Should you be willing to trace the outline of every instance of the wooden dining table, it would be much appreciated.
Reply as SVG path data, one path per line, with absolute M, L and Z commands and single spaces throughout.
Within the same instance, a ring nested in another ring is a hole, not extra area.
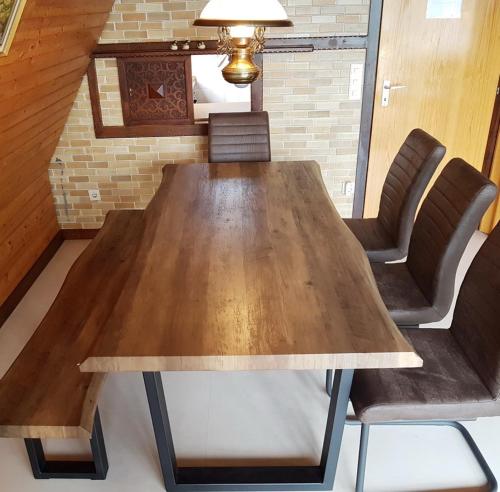
M 333 488 L 354 370 L 422 366 L 422 361 L 392 321 L 379 294 L 366 255 L 337 212 L 324 186 L 319 165 L 314 161 L 289 162 L 170 165 L 165 167 L 162 183 L 144 214 L 133 262 L 117 302 L 86 359 L 81 361 L 80 371 L 103 373 L 138 371 L 143 373 L 165 485 L 168 491 L 193 491 L 329 490 Z M 177 463 L 160 371 L 259 371 L 279 370 L 335 370 L 321 461 L 317 466 L 179 467 Z

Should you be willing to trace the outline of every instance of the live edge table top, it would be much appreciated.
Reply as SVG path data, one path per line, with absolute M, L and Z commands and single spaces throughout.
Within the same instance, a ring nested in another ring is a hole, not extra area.
M 393 323 L 380 297 L 366 255 L 331 203 L 323 182 L 318 164 L 314 161 L 296 162 L 172 165 L 166 166 L 161 186 L 145 212 L 134 261 L 117 302 L 88 356 L 79 367 L 83 372 L 305 369 L 349 369 L 422 366 L 421 360 Z

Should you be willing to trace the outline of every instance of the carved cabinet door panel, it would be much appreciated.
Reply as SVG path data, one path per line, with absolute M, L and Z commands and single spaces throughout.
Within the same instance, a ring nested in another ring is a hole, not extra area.
M 118 66 L 124 123 L 128 126 L 138 125 L 189 124 L 194 123 L 194 114 L 192 90 L 191 61 L 190 56 L 173 55 L 165 56 L 118 58 Z

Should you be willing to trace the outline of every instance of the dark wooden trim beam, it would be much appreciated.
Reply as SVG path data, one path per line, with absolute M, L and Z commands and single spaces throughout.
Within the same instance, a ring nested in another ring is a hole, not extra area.
M 0 307 L 0 328 L 16 308 L 25 295 L 61 246 L 63 242 L 63 235 L 61 231 L 58 231 L 52 240 L 39 257 L 35 263 L 14 290 Z
M 371 0 L 370 8 L 368 36 L 365 63 L 363 96 L 362 105 L 358 151 L 356 172 L 355 191 L 352 217 L 359 218 L 363 217 L 365 200 L 368 168 L 375 100 L 378 60 L 383 9 L 383 0 Z
M 61 232 L 64 240 L 87 240 L 95 238 L 100 229 L 62 229 Z
M 91 59 L 87 70 L 87 74 L 89 90 L 89 95 L 94 125 L 95 134 L 98 139 L 103 130 L 103 123 L 99 92 L 98 85 L 98 80 L 97 76 L 95 60 Z
M 251 86 L 251 111 L 263 111 L 263 81 L 264 73 L 263 56 L 261 53 L 254 56 L 254 60 L 256 65 L 260 68 L 261 74 L 258 80 L 254 82 Z
M 152 56 L 171 55 L 178 55 L 217 54 L 217 41 L 204 41 L 206 49 L 202 50 L 198 49 L 182 50 L 181 44 L 176 52 L 171 49 L 172 42 L 146 42 L 124 43 L 98 44 L 91 57 L 93 58 L 115 58 L 139 56 L 147 56 L 148 52 Z M 195 42 L 191 42 L 191 46 L 195 46 Z
M 485 176 L 490 177 L 499 133 L 500 129 L 500 76 L 499 79 L 496 90 L 496 95 L 487 143 L 482 171 Z
M 190 55 L 213 54 L 217 53 L 217 41 L 213 40 L 203 40 L 206 47 L 204 50 L 196 49 L 182 50 L 180 45 L 177 51 L 171 51 L 172 42 L 153 42 L 121 43 L 101 44 L 97 46 L 92 55 L 93 58 L 115 58 L 137 56 L 145 56 L 145 53 L 150 53 L 151 56 L 164 55 Z M 362 35 L 360 36 L 337 36 L 315 37 L 271 38 L 266 39 L 266 45 L 264 53 L 271 53 L 279 51 L 304 51 L 327 50 L 350 49 L 366 49 L 368 45 L 368 36 Z M 190 44 L 194 47 L 198 41 L 194 41 Z
M 368 44 L 368 35 L 362 35 L 360 36 L 339 36 L 311 37 L 307 38 L 303 37 L 289 38 L 272 38 L 266 39 L 266 47 L 264 52 L 272 52 L 277 49 L 284 49 L 289 48 L 292 50 L 295 48 L 312 48 L 311 51 L 322 50 L 333 50 L 356 49 L 366 49 Z
M 208 135 L 208 123 L 197 123 L 192 125 L 150 125 L 120 126 L 104 126 L 98 133 L 96 130 L 96 138 L 127 138 L 158 137 L 191 136 L 204 136 Z
M 90 63 L 87 71 L 91 106 L 94 123 L 95 135 L 97 139 L 110 138 L 172 137 L 177 136 L 208 136 L 208 124 L 204 121 L 192 124 L 149 124 L 145 125 L 135 124 L 124 126 L 104 126 L 102 117 L 96 68 L 95 58 L 106 57 L 117 58 L 119 62 L 124 58 L 132 58 L 137 57 L 144 58 L 149 55 L 153 57 L 179 55 L 184 56 L 191 54 L 207 54 L 216 53 L 216 50 L 209 49 L 212 44 L 216 47 L 216 42 L 207 42 L 207 49 L 195 51 L 180 50 L 175 53 L 165 48 L 171 43 L 124 43 L 98 46 Z M 252 85 L 251 111 L 263 111 L 263 83 L 262 78 Z M 254 59 L 263 72 L 263 54 L 257 54 Z M 123 97 L 123 88 L 121 87 L 122 99 Z M 124 77 L 120 77 L 121 82 Z

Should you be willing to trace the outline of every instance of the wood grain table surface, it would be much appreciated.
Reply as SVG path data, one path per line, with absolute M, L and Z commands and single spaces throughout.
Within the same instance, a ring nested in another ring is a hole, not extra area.
M 314 161 L 294 162 L 172 165 L 166 166 L 161 186 L 144 214 L 144 230 L 137 243 L 136 256 L 117 302 L 88 356 L 79 366 L 85 372 L 223 370 L 326 369 L 349 369 L 422 366 L 422 361 L 391 320 L 378 292 L 366 254 L 339 216 L 326 191 L 318 164 Z

